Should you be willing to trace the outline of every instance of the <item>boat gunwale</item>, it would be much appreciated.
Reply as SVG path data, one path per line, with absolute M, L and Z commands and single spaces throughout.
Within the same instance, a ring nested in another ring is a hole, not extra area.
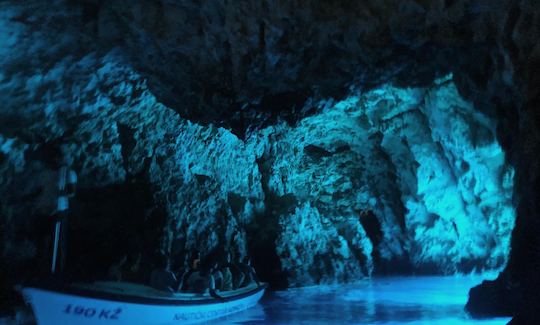
M 188 299 L 171 296 L 169 297 L 157 297 L 139 296 L 132 294 L 124 294 L 74 287 L 70 285 L 32 285 L 26 286 L 22 289 L 32 289 L 51 292 L 52 293 L 69 295 L 84 298 L 139 304 L 150 305 L 169 306 L 178 306 L 187 305 L 185 306 L 220 304 L 240 300 L 254 295 L 265 290 L 268 286 L 267 282 L 245 292 L 225 297 L 223 301 L 212 297 L 200 299 Z

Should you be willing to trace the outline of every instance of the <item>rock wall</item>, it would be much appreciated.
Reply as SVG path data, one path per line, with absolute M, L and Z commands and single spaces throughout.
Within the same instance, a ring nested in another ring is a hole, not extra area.
M 174 255 L 192 247 L 231 249 L 241 255 L 259 248 L 272 253 L 272 267 L 285 272 L 292 284 L 340 281 L 374 272 L 387 272 L 390 264 L 411 272 L 456 272 L 503 267 L 515 207 L 517 215 L 509 264 L 498 280 L 474 290 L 468 309 L 477 314 L 501 310 L 525 321 L 533 315 L 540 297 L 538 241 L 539 146 L 538 73 L 540 64 L 538 4 L 532 0 L 478 1 L 267 1 L 240 4 L 218 0 L 203 3 L 149 0 L 131 1 L 52 1 L 6 1 L 0 4 L 0 180 L 2 199 L 3 257 L 9 259 L 13 274 L 40 252 L 34 229 L 52 209 L 54 168 L 60 159 L 72 164 L 79 173 L 81 190 L 114 190 L 118 184 L 136 184 L 124 193 L 140 191 L 144 201 L 135 222 L 149 222 L 160 230 L 148 235 L 149 250 L 162 249 Z M 120 222 L 116 208 L 108 205 L 99 212 L 104 218 Z M 96 206 L 107 197 L 85 195 L 79 206 Z M 452 72 L 455 85 L 442 77 Z M 483 293 L 496 296 L 490 304 Z M 512 178 L 516 185 L 511 206 Z M 301 253 L 314 252 L 307 260 Z M 260 242 L 276 242 L 275 248 Z M 328 241 L 314 242 L 319 235 Z
M 320 113 L 303 119 L 294 128 L 282 123 L 248 138 L 248 144 L 255 135 L 258 142 L 264 141 L 266 146 L 261 158 L 267 183 L 264 187 L 274 195 L 294 197 L 294 210 L 278 217 L 284 231 L 277 240 L 277 247 L 283 266 L 309 283 L 326 282 L 327 273 L 333 281 L 344 281 L 352 274 L 387 273 L 398 264 L 397 272 L 446 273 L 501 269 L 506 263 L 515 215 L 511 200 L 513 191 L 513 170 L 505 161 L 505 156 L 495 137 L 495 120 L 475 111 L 472 105 L 461 98 L 450 78 L 438 80 L 431 88 L 397 88 L 387 85 L 374 90 L 339 102 L 327 101 L 319 103 L 324 107 Z M 311 281 L 305 280 L 308 274 L 314 274 Z M 337 260 L 344 261 L 337 266 L 332 265 Z

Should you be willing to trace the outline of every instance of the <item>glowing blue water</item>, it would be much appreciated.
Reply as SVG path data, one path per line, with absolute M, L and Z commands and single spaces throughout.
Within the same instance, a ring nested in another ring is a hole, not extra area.
M 483 280 L 479 277 L 470 277 L 403 277 L 379 278 L 347 286 L 321 286 L 297 289 L 280 292 L 269 292 L 257 307 L 212 324 L 226 323 L 233 324 L 450 324 L 505 324 L 511 319 L 505 318 L 478 320 L 471 320 L 463 309 L 466 302 L 469 289 Z

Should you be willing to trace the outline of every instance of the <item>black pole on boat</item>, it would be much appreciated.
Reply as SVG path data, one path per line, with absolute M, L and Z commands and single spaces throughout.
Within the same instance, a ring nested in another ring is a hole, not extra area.
M 59 171 L 58 188 L 58 195 L 55 226 L 54 231 L 54 235 L 53 252 L 51 264 L 51 273 L 55 274 L 63 272 L 66 254 L 66 249 L 65 234 L 67 230 L 66 228 L 69 206 L 69 199 L 75 195 L 75 187 L 77 180 L 77 176 L 75 172 L 64 165 Z

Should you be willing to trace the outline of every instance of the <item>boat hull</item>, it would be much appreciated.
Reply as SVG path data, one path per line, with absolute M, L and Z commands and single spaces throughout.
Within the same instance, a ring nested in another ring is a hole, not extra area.
M 175 300 L 161 301 L 157 303 L 146 302 L 140 303 L 132 301 L 128 302 L 116 299 L 97 298 L 45 289 L 28 287 L 22 290 L 26 300 L 33 308 L 37 323 L 41 325 L 73 324 L 82 325 L 90 324 L 94 325 L 98 324 L 153 324 L 157 325 L 174 324 L 184 324 L 199 323 L 233 314 L 252 307 L 257 304 L 264 293 L 263 287 L 239 298 L 231 299 L 224 302 L 206 303 L 193 303 L 183 304 L 182 301 Z

